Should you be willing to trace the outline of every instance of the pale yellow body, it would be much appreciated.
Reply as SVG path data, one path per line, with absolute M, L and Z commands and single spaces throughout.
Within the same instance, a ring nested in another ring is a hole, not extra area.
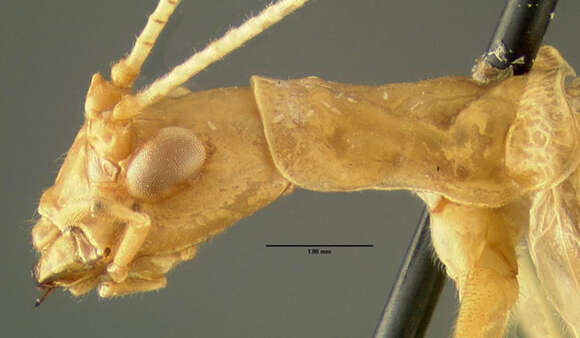
M 564 88 L 564 78 L 574 73 L 554 48 L 543 47 L 530 74 L 484 85 L 467 78 L 456 77 L 374 87 L 331 83 L 315 78 L 284 81 L 253 77 L 250 88 L 229 88 L 193 93 L 178 86 L 200 67 L 195 56 L 144 91 L 133 95 L 129 89 L 156 38 L 178 1 L 161 1 L 131 54 L 113 67 L 111 84 L 95 73 L 85 103 L 86 120 L 69 151 L 53 187 L 44 192 L 39 207 L 41 218 L 33 229 L 33 244 L 41 255 L 34 273 L 40 287 L 49 290 L 60 286 L 79 296 L 97 287 L 102 298 L 156 289 L 166 285 L 165 273 L 178 263 L 193 258 L 198 245 L 296 187 L 319 191 L 335 191 L 408 189 L 419 193 L 431 210 L 433 246 L 457 285 L 461 304 L 455 335 L 459 337 L 501 337 L 518 294 L 516 244 L 526 235 L 537 273 L 556 309 L 576 335 L 580 327 L 580 235 L 577 221 L 580 217 L 579 131 L 577 121 L 579 81 Z M 263 29 L 299 5 L 293 1 L 283 1 L 289 8 L 270 7 L 256 21 Z M 242 42 L 215 41 L 199 62 L 204 64 L 208 52 L 214 60 Z M 254 36 L 256 31 L 247 27 L 231 33 L 231 37 Z
M 441 78 L 410 84 L 394 84 L 376 87 L 329 83 L 316 78 L 285 81 L 254 78 L 252 82 L 273 160 L 283 176 L 297 186 L 318 191 L 342 191 L 372 189 L 408 189 L 417 192 L 430 207 L 433 244 L 450 277 L 456 281 L 461 302 L 456 331 L 458 337 L 500 337 L 508 323 L 509 313 L 518 297 L 516 246 L 525 234 L 541 281 L 552 289 L 548 294 L 573 331 L 580 328 L 580 241 L 578 195 L 579 130 L 574 106 L 578 99 L 573 94 L 576 86 L 570 86 L 567 94 L 563 86 L 565 77 L 575 73 L 554 48 L 542 47 L 531 72 L 525 76 L 509 78 L 497 83 L 481 85 L 467 78 Z

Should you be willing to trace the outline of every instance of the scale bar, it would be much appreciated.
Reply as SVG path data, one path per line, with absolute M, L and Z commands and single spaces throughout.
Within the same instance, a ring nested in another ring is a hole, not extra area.
M 316 248 L 323 247 L 374 247 L 374 244 L 267 244 L 264 246 L 269 247 L 312 247 Z

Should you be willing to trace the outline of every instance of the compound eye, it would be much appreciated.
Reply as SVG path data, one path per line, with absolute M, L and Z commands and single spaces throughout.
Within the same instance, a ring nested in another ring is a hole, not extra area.
M 191 130 L 180 127 L 168 127 L 162 129 L 150 140 L 145 143 L 139 150 L 128 167 L 126 180 L 129 193 L 134 197 L 141 200 L 152 202 L 158 201 L 169 197 L 176 193 L 181 185 L 188 179 L 198 174 L 206 158 L 206 153 L 202 143 Z

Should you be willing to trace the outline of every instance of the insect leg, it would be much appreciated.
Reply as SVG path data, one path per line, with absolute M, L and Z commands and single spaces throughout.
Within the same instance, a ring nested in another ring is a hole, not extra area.
M 167 282 L 166 278 L 164 276 L 160 276 L 158 279 L 148 280 L 141 279 L 127 278 L 123 283 L 103 282 L 98 287 L 99 296 L 104 298 L 108 297 L 119 296 L 124 295 L 129 293 L 144 292 L 150 291 L 162 288 L 166 286 Z
M 138 37 L 132 50 L 128 56 L 118 61 L 111 69 L 111 77 L 113 82 L 117 87 L 124 88 L 131 88 L 134 81 L 138 76 L 142 65 L 146 59 L 154 45 L 157 38 L 167 22 L 170 16 L 181 0 L 160 0 L 157 7 L 149 17 L 146 26 Z
M 108 210 L 111 217 L 126 224 L 126 229 L 120 240 L 118 248 L 114 255 L 113 262 L 108 266 L 107 271 L 113 280 L 118 283 L 124 281 L 128 274 L 128 267 L 141 247 L 151 227 L 151 222 L 149 218 L 146 214 L 135 212 L 126 207 L 116 204 L 112 204 Z
M 154 260 L 149 256 L 144 256 L 136 258 L 131 264 L 131 272 L 130 276 L 120 283 L 109 281 L 104 281 L 99 284 L 98 290 L 100 297 L 108 297 L 119 296 L 131 293 L 150 291 L 165 287 L 168 282 L 164 274 L 180 262 L 192 259 L 195 255 L 197 250 L 197 246 L 191 246 L 180 250 L 161 255 L 156 255 Z
M 517 268 L 515 244 L 521 235 L 520 223 L 514 224 L 514 220 L 522 220 L 521 215 L 515 214 L 515 209 L 509 206 L 495 209 L 480 208 L 464 206 L 442 199 L 446 204 L 436 212 L 432 212 L 431 228 L 434 248 L 441 260 L 446 266 L 448 274 L 456 282 L 460 301 L 460 306 L 454 337 L 502 337 L 511 309 L 518 297 Z

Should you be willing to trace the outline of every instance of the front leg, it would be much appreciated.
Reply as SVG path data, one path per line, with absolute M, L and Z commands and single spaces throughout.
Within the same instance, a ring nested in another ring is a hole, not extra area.
M 126 224 L 126 229 L 120 240 L 119 245 L 114 255 L 113 261 L 107 266 L 107 271 L 114 282 L 119 283 L 124 281 L 127 277 L 130 264 L 143 244 L 151 228 L 151 222 L 149 217 L 145 214 L 133 211 L 125 206 L 119 205 L 112 205 L 109 210 L 110 214 L 112 218 Z
M 128 266 L 135 257 L 150 230 L 151 222 L 146 214 L 136 212 L 117 202 L 94 199 L 82 199 L 68 204 L 56 215 L 51 219 L 62 231 L 74 227 L 80 228 L 88 238 L 92 245 L 96 247 L 100 255 L 110 244 L 106 239 L 109 232 L 115 230 L 109 225 L 118 223 L 126 224 L 126 228 L 114 253 L 113 260 L 106 269 L 112 280 L 118 283 L 126 279 L 128 272 Z M 100 218 L 100 222 L 94 222 L 94 218 Z M 103 224 L 103 219 L 108 224 Z
M 502 337 L 508 321 L 510 311 L 518 297 L 517 268 L 515 245 L 522 231 L 521 222 L 525 216 L 520 215 L 515 207 L 509 206 L 495 209 L 479 208 L 460 205 L 441 198 L 436 202 L 431 204 L 431 229 L 434 248 L 442 262 L 446 265 L 448 274 L 456 282 L 460 301 L 460 307 L 454 334 L 455 337 Z
M 125 280 L 128 274 L 128 267 L 141 247 L 151 227 L 151 222 L 148 215 L 134 211 L 118 202 L 103 200 L 91 200 L 87 199 L 70 203 L 55 217 L 54 221 L 60 228 L 79 227 L 87 235 L 90 242 L 101 252 L 112 243 L 107 243 L 108 234 L 115 229 L 109 225 L 118 224 L 125 224 L 125 231 L 121 237 L 111 263 L 107 266 L 107 271 L 113 281 L 119 283 Z M 94 218 L 99 218 L 99 222 L 94 222 Z
M 41 260 L 36 269 L 37 280 L 41 281 L 46 280 L 52 275 L 74 270 L 73 266 L 79 262 L 93 266 L 98 265 L 97 261 L 102 259 L 104 264 L 110 262 L 106 268 L 110 278 L 118 284 L 126 279 L 129 265 L 133 260 L 141 247 L 151 227 L 151 222 L 148 215 L 134 211 L 119 202 L 101 199 L 85 198 L 70 201 L 55 214 L 51 196 L 47 195 L 44 199 L 45 205 L 40 209 L 40 213 L 49 221 L 43 221 L 44 226 L 33 232 L 33 241 L 38 250 L 48 250 L 61 235 L 71 233 L 75 240 L 76 253 L 70 255 L 68 260 L 57 259 L 57 261 Z M 119 223 L 125 226 L 124 233 L 119 227 Z M 45 238 L 45 233 L 50 233 L 49 239 Z

